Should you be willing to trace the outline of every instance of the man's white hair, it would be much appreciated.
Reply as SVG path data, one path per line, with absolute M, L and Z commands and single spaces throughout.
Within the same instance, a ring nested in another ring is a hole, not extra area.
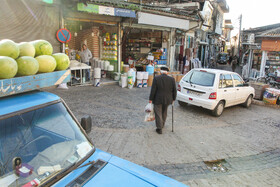
M 167 74 L 169 72 L 165 70 L 160 70 L 160 73 L 163 74 Z

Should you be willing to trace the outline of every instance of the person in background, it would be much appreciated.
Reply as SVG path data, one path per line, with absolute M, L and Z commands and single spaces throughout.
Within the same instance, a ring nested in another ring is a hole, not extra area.
M 153 103 L 154 105 L 155 118 L 156 126 L 156 131 L 158 134 L 162 134 L 162 128 L 164 127 L 166 120 L 167 116 L 167 112 L 168 106 L 174 102 L 176 98 L 177 94 L 175 79 L 174 78 L 167 75 L 168 73 L 168 68 L 162 66 L 161 71 L 161 75 L 155 77 L 153 81 L 151 90 L 149 98 L 149 103 Z
M 238 62 L 237 60 L 237 56 L 234 56 L 231 63 L 232 63 L 232 70 L 234 73 Z
M 79 54 L 81 58 L 81 62 L 86 64 L 90 66 L 91 66 L 90 62 L 88 61 L 92 58 L 92 54 L 90 50 L 88 49 L 86 44 L 83 44 L 82 47 L 81 52 L 80 50 Z M 90 79 L 90 69 L 87 69 L 86 72 L 86 81 L 89 81 Z

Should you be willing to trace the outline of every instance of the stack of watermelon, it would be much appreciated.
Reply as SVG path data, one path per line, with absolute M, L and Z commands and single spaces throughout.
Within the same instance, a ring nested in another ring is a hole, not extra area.
M 5 79 L 12 78 L 15 76 L 24 76 L 33 75 L 37 73 L 45 73 L 52 72 L 55 70 L 64 70 L 68 68 L 70 64 L 69 58 L 66 54 L 62 53 L 57 53 L 53 54 L 53 47 L 48 41 L 44 40 L 38 40 L 31 42 L 24 42 L 17 44 L 11 40 L 5 39 L 0 41 L 0 79 Z

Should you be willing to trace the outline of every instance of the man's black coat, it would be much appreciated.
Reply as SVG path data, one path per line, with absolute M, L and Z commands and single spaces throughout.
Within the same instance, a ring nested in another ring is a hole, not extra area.
M 175 79 L 172 77 L 165 75 L 167 74 L 161 74 L 163 75 L 156 76 L 153 81 L 150 95 L 149 100 L 150 100 L 156 105 L 162 104 L 169 105 L 176 99 L 177 93 Z

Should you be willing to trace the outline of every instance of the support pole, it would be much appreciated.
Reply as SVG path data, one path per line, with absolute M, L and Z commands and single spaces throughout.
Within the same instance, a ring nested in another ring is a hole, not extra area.
M 265 70 L 267 55 L 267 51 L 262 51 L 261 68 L 260 66 L 260 77 L 264 77 L 265 75 Z
M 253 57 L 252 58 L 253 52 L 253 51 L 254 50 L 250 49 L 248 60 L 248 68 L 247 66 L 248 70 L 248 75 L 250 78 L 250 75 L 252 67 L 252 63 Z
M 238 56 L 240 62 L 240 45 L 241 37 L 241 33 L 242 19 L 242 15 L 241 13 L 239 20 L 240 18 L 239 22 L 240 20 L 239 31 L 239 35 L 238 48 Z
M 118 66 L 118 73 L 122 72 L 121 71 L 121 24 L 122 23 L 118 22 L 118 63 L 117 61 L 118 65 L 117 68 Z

